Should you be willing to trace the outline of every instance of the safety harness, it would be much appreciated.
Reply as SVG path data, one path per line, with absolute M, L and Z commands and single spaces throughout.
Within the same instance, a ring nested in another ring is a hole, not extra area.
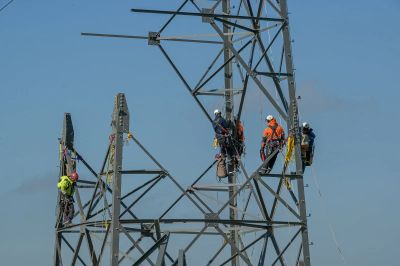
M 221 130 L 221 133 L 218 133 L 216 132 L 217 139 L 218 137 L 218 135 L 222 135 L 223 136 L 224 134 L 228 134 L 229 133 L 228 130 L 221 125 L 221 118 L 223 117 L 219 117 L 218 120 L 215 121 L 214 119 L 213 124 L 215 124 L 215 129 L 218 128 Z
M 266 140 L 266 142 L 267 146 L 271 148 L 275 148 L 275 147 L 279 146 L 281 139 L 281 137 L 274 139 L 274 137 L 278 137 L 276 135 L 276 130 L 278 126 L 279 125 L 269 126 L 271 125 L 267 126 L 272 130 L 272 133 L 270 138 Z

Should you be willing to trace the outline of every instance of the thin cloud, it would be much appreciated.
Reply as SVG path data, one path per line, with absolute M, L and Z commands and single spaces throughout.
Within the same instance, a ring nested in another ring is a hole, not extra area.
M 21 195 L 36 193 L 45 193 L 57 189 L 56 185 L 57 181 L 57 174 L 52 174 L 48 173 L 41 176 L 35 177 L 28 179 L 18 186 L 11 191 L 9 192 L 11 193 L 15 193 Z
M 298 94 L 301 98 L 299 103 L 303 112 L 322 112 L 336 110 L 341 107 L 343 107 L 344 101 L 336 96 L 334 95 L 330 95 L 323 93 L 327 91 L 318 81 L 309 81 L 302 84 L 298 87 Z

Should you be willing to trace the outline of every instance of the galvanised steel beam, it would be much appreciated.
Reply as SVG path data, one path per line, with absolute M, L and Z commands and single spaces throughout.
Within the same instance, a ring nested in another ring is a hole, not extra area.
M 237 23 L 232 23 L 234 22 L 229 21 L 229 19 L 221 19 L 216 17 L 216 18 L 213 19 L 216 21 L 221 22 L 225 25 L 228 25 L 245 30 L 249 32 L 255 33 L 258 31 L 253 29 L 252 29 Z
M 113 177 L 112 209 L 111 232 L 111 252 L 110 256 L 111 258 L 110 265 L 117 266 L 119 259 L 119 244 L 120 224 L 119 220 L 121 201 L 121 177 L 122 163 L 123 141 L 123 133 L 129 133 L 129 112 L 124 93 L 119 93 L 115 98 L 112 124 L 114 140 L 112 144 L 114 148 Z
M 132 140 L 139 146 L 156 165 L 162 169 L 167 173 L 168 173 L 167 177 L 171 180 L 186 197 L 203 213 L 205 213 L 205 211 L 199 205 L 183 188 L 168 171 L 166 171 L 164 167 L 159 163 L 135 137 L 136 136 L 132 136 Z
M 280 9 L 286 25 L 283 29 L 284 48 L 286 64 L 286 72 L 290 74 L 287 79 L 289 91 L 289 97 L 290 103 L 289 112 L 290 118 L 288 122 L 289 127 L 288 130 L 292 130 L 295 138 L 295 149 L 296 171 L 297 174 L 302 175 L 302 163 L 300 141 L 300 130 L 298 112 L 294 74 L 293 60 L 290 34 L 289 27 L 289 20 L 287 2 L 286 0 L 280 0 Z M 308 232 L 306 208 L 304 189 L 304 183 L 303 178 L 298 178 L 297 182 L 299 201 L 299 205 L 301 220 L 304 224 L 304 226 L 301 231 L 302 236 L 303 254 L 303 258 L 305 266 L 310 266 L 311 262 L 309 246 Z
M 72 245 L 67 240 L 64 236 L 61 236 L 61 238 L 71 251 L 74 253 L 75 251 Z M 82 265 L 86 266 L 87 265 L 79 255 L 78 254 L 78 259 L 82 264 Z
M 125 235 L 132 243 L 135 247 L 142 255 L 143 256 L 142 259 L 145 260 L 151 264 L 149 265 L 155 266 L 155 265 L 151 259 L 150 259 L 148 255 L 145 256 L 146 252 L 140 247 L 138 243 L 140 241 L 135 241 L 126 229 L 122 226 L 120 226 L 121 231 L 125 234 Z M 134 262 L 137 263 L 137 262 L 138 261 Z
M 302 252 L 302 244 L 300 244 L 300 245 L 296 261 L 296 265 L 300 265 L 299 262 L 300 264 L 300 259 Z
M 91 236 L 90 237 L 90 232 L 86 227 L 85 229 L 85 234 L 89 250 L 90 257 L 91 259 L 92 265 L 97 265 L 98 263 L 98 262 L 95 250 L 94 251 L 94 247 Z
M 272 264 L 273 265 L 275 265 L 277 261 L 281 259 L 283 255 L 293 242 L 299 234 L 301 231 L 301 227 L 290 240 L 286 246 L 284 248 L 279 255 Z
M 108 225 L 102 242 L 102 244 L 100 250 L 100 252 L 98 258 L 99 265 L 101 265 L 102 259 L 103 253 L 104 255 L 105 246 L 107 242 L 108 237 L 110 229 L 110 228 Z
M 186 190 L 185 192 L 182 192 L 182 193 L 167 209 L 167 210 L 162 213 L 158 219 L 159 220 L 163 218 L 180 200 L 186 195 Z M 198 183 L 208 172 L 216 163 L 216 161 L 215 159 L 212 163 L 190 186 L 191 187 Z
M 265 87 L 257 77 L 253 70 L 251 69 L 239 54 L 232 44 L 231 45 L 230 43 L 229 48 L 236 57 L 236 58 L 241 65 L 257 85 L 259 88 L 265 95 L 277 111 L 286 122 L 287 118 L 288 120 L 286 112 L 278 105 L 272 96 L 266 89 Z M 211 25 L 217 32 L 221 37 L 222 38 L 224 37 L 223 33 L 220 29 L 216 24 L 212 22 Z
M 231 65 L 230 69 L 231 67 L 232 69 L 232 60 L 236 57 L 229 54 L 229 58 L 225 58 L 224 62 L 221 66 L 210 75 L 205 81 L 200 84 L 202 85 L 197 85 L 195 89 L 193 90 L 192 94 L 197 94 L 200 89 L 201 89 L 213 78 L 223 69 L 226 69 L 227 65 Z M 250 40 L 246 42 L 238 51 L 239 55 L 252 41 L 253 40 Z M 231 87 L 229 87 L 230 92 L 233 88 L 233 84 L 229 84 L 231 85 Z M 225 94 L 222 94 L 226 97 L 228 97 L 225 91 Z M 226 48 L 222 49 L 226 52 L 227 48 Z M 226 36 L 225 34 L 225 38 L 228 38 L 230 36 Z M 227 119 L 230 119 L 230 117 L 227 117 Z M 225 57 L 225 53 L 224 51 L 224 57 Z M 229 112 L 232 113 L 232 111 Z M 225 89 L 226 91 L 226 86 Z
M 212 118 L 210 116 L 207 111 L 195 95 L 192 94 L 192 89 L 186 80 L 171 59 L 163 47 L 159 44 L 158 46 L 163 54 L 174 70 L 178 76 L 184 84 L 186 88 L 193 96 L 193 97 L 198 105 L 201 109 L 210 122 L 211 123 L 213 122 Z
M 154 182 L 154 181 L 158 180 L 163 177 L 162 176 L 158 176 L 154 178 L 137 187 L 125 195 L 121 197 L 121 202 L 125 199 L 133 194 L 139 190 Z M 106 204 L 108 205 L 104 207 L 96 212 L 92 214 L 92 212 L 90 217 L 93 217 L 110 208 L 111 206 L 112 208 L 112 204 Z M 125 210 L 124 213 L 129 212 L 131 211 L 126 207 L 124 206 Z M 98 197 L 94 205 L 95 207 L 95 204 L 103 197 Z
M 238 265 L 239 261 L 237 258 L 240 256 L 245 263 L 250 266 L 252 265 L 249 259 L 244 256 L 237 246 L 238 242 L 239 241 L 235 242 L 231 237 L 228 238 L 226 234 L 217 226 L 215 226 L 215 229 L 222 235 L 224 239 L 231 247 L 231 253 L 233 257 L 236 253 L 238 256 L 233 259 L 232 258 L 231 264 L 234 265 Z
M 64 113 L 62 133 L 60 140 L 60 149 L 59 173 L 59 177 L 63 176 L 63 175 L 67 174 L 66 163 L 64 153 L 69 150 L 72 150 L 74 145 L 74 132 L 72 120 L 70 113 Z M 56 215 L 57 219 L 56 225 L 55 242 L 53 260 L 53 265 L 57 266 L 62 265 L 62 260 L 61 255 L 62 257 L 61 249 L 62 245 L 61 244 L 62 235 L 59 233 L 58 229 L 62 228 L 62 220 L 63 212 L 60 208 L 61 204 L 61 194 L 58 190 L 57 199 L 57 211 Z
M 233 86 L 232 63 L 231 59 L 233 58 L 232 53 L 229 48 L 231 41 L 231 36 L 229 36 L 232 30 L 231 29 L 232 24 L 230 22 L 228 17 L 224 20 L 229 23 L 224 23 L 223 27 L 224 57 L 224 73 L 225 95 L 225 119 L 230 123 L 234 123 L 234 116 L 233 109 L 234 111 Z M 236 208 L 237 206 L 237 199 L 236 195 L 237 187 L 235 186 L 230 186 L 228 190 L 229 190 L 229 218 L 232 220 L 237 220 L 238 216 Z M 227 167 L 228 173 L 228 184 L 236 184 L 237 177 L 236 176 L 236 172 L 234 168 L 233 160 L 228 153 L 228 159 Z M 231 246 L 231 255 L 235 254 L 239 241 L 238 232 L 234 229 L 230 233 L 229 239 Z M 222 12 L 226 14 L 230 15 L 231 11 L 230 0 L 222 0 Z M 237 259 L 232 260 L 232 266 L 236 266 L 239 265 L 239 258 L 235 258 Z M 250 40 L 246 45 L 250 44 Z M 232 25 L 237 27 L 239 25 Z
M 240 250 L 240 252 L 245 252 L 246 250 L 254 245 L 260 241 L 261 239 L 266 238 L 269 236 L 269 232 L 266 232 L 254 240 L 245 247 Z M 228 263 L 236 257 L 238 256 L 238 252 L 231 257 L 222 263 L 221 262 L 220 266 L 224 265 Z
M 89 206 L 88 210 L 86 214 L 86 219 L 88 219 L 91 213 L 93 205 L 93 203 L 96 197 L 98 188 L 100 184 L 100 181 L 98 180 L 101 180 L 99 175 L 96 175 L 96 186 L 92 194 L 92 196 L 89 202 Z M 107 151 L 104 159 L 102 165 L 100 172 L 103 172 L 108 159 L 108 157 L 110 150 L 111 145 L 108 145 Z M 83 160 L 82 156 L 75 150 L 74 151 L 81 160 Z M 100 197 L 99 198 L 100 200 Z
M 112 189 L 101 179 L 101 175 L 96 174 L 96 173 L 93 169 L 85 160 L 81 155 L 78 155 L 80 159 L 80 160 L 84 165 L 94 176 L 98 181 L 108 192 L 112 193 Z M 127 206 L 124 202 L 123 202 L 121 200 L 121 206 L 123 206 L 126 210 Z M 130 211 L 128 212 L 132 215 L 131 216 L 135 217 L 135 215 Z M 92 215 L 85 219 L 89 219 L 93 217 L 95 215 Z M 90 211 L 94 209 L 94 207 L 93 205 L 91 209 L 88 210 Z M 94 200 L 93 196 L 90 200 Z
M 246 94 L 248 87 L 249 75 L 247 72 L 246 75 L 243 81 L 243 88 L 242 95 L 240 99 L 240 102 L 238 110 L 237 115 L 238 120 L 240 121 L 245 99 Z M 254 56 L 255 47 L 256 43 L 256 39 L 253 39 L 252 41 L 252 45 L 251 49 L 250 58 L 248 64 L 250 68 L 252 67 Z M 240 65 L 238 64 L 237 64 L 238 66 Z
M 116 34 L 96 33 L 92 33 L 82 32 L 81 34 L 82 36 L 99 37 L 117 38 L 134 39 L 139 39 L 148 40 L 149 38 L 148 36 L 144 36 L 126 35 Z M 184 38 L 174 37 L 176 38 L 162 37 L 159 36 L 154 40 L 159 41 L 163 41 L 184 42 L 200 43 L 209 44 L 222 44 L 222 42 L 220 41 L 204 40 L 194 39 Z
M 180 249 L 179 251 L 177 265 L 180 266 L 187 266 L 185 252 L 184 250 Z
M 159 224 L 169 224 L 202 223 L 206 224 L 213 223 L 211 224 L 233 225 L 237 225 L 251 228 L 268 229 L 274 226 L 280 226 L 278 227 L 287 226 L 304 226 L 303 222 L 295 221 L 282 221 L 274 220 L 276 221 L 254 220 L 242 220 L 220 219 L 162 219 Z M 79 224 L 73 225 L 59 229 L 60 232 L 75 232 L 70 229 L 75 229 L 81 226 L 94 227 L 98 227 L 102 226 L 102 222 L 111 223 L 111 220 L 95 220 L 97 221 L 84 222 Z M 152 223 L 155 221 L 152 219 L 120 219 L 120 224 L 126 225 L 131 224 Z M 138 232 L 141 230 L 135 230 Z
M 273 68 L 273 67 L 272 63 L 267 54 L 268 48 L 266 49 L 259 33 L 256 33 L 256 39 L 258 40 L 258 44 L 262 52 L 263 53 L 261 58 L 264 58 L 268 67 L 271 72 L 275 72 Z M 286 100 L 283 94 L 279 81 L 276 77 L 273 77 L 273 82 L 282 102 L 282 104 L 286 112 L 288 111 L 288 105 Z M 248 0 L 244 0 L 244 5 L 249 15 L 253 17 L 253 12 L 250 1 Z M 255 28 L 259 28 L 259 21 L 258 19 L 253 19 L 252 21 L 254 29 Z M 279 33 L 280 29 L 271 41 L 269 45 L 269 47 L 274 43 L 275 39 Z
M 122 174 L 158 174 L 162 175 L 160 174 L 166 175 L 167 173 L 165 171 L 161 170 L 120 170 L 122 171 L 118 171 Z
M 242 19 L 247 20 L 258 19 L 264 21 L 268 21 L 281 22 L 285 21 L 281 18 L 273 18 L 263 17 L 245 16 L 237 15 L 221 14 L 207 13 L 185 12 L 174 11 L 160 10 L 144 9 L 140 9 L 134 8 L 136 9 L 131 9 L 132 12 L 142 13 L 163 14 L 179 15 L 186 16 L 195 16 L 211 18 L 215 18 L 236 19 Z M 224 0 L 222 0 L 223 3 Z
M 239 11 L 236 16 L 232 16 L 229 12 L 224 12 L 224 14 L 214 14 L 215 10 L 218 6 L 223 4 L 224 0 L 218 0 L 208 12 L 202 9 L 192 0 L 185 0 L 176 12 L 166 11 L 155 12 L 155 13 L 170 14 L 170 17 L 157 34 L 153 36 L 156 45 L 158 45 L 165 56 L 183 82 L 184 82 L 187 89 L 192 92 L 192 94 L 202 110 L 211 122 L 211 118 L 196 96 L 203 92 L 198 90 L 194 96 L 193 94 L 193 90 L 186 81 L 185 77 L 182 75 L 171 59 L 160 45 L 160 41 L 169 39 L 171 37 L 160 37 L 160 32 L 164 31 L 173 19 L 179 15 L 189 15 L 201 17 L 205 20 L 212 21 L 215 25 L 214 21 L 218 21 L 223 24 L 223 28 L 232 26 L 235 28 L 242 28 L 250 32 L 255 33 L 256 39 L 249 40 L 252 42 L 252 49 L 250 58 L 247 63 L 244 60 L 244 55 L 239 55 L 238 51 L 232 46 L 235 42 L 251 36 L 245 36 L 234 41 L 233 40 L 233 35 L 229 36 L 229 34 L 223 33 L 223 30 L 217 31 L 223 41 L 224 42 L 215 42 L 225 46 L 213 61 L 194 89 L 198 88 L 205 78 L 222 53 L 226 54 L 226 44 L 228 44 L 228 51 L 232 55 L 228 58 L 235 59 L 235 62 L 238 67 L 242 83 L 242 94 L 238 114 L 241 115 L 246 92 L 249 79 L 252 79 L 272 103 L 274 106 L 274 101 L 269 97 L 264 86 L 256 76 L 261 75 L 269 77 L 275 82 L 275 86 L 282 99 L 282 94 L 276 82 L 280 82 L 287 78 L 288 81 L 292 77 L 294 81 L 293 71 L 282 71 L 283 62 L 285 62 L 286 69 L 288 64 L 287 55 L 289 50 L 285 47 L 289 43 L 284 39 L 280 63 L 279 70 L 274 70 L 267 54 L 272 45 L 281 33 L 284 37 L 284 30 L 286 29 L 288 21 L 284 15 L 281 2 L 278 3 L 281 10 L 270 0 L 257 2 L 256 15 L 255 16 L 249 0 L 240 0 L 239 10 L 242 5 L 243 2 L 249 16 L 241 16 Z M 277 202 L 280 202 L 287 206 L 279 195 L 280 190 L 282 187 L 282 182 L 276 193 L 274 190 L 270 191 L 274 197 L 274 202 L 270 217 L 268 215 L 258 182 L 264 183 L 257 170 L 251 177 L 246 176 L 248 182 L 250 179 L 254 184 L 249 183 L 251 190 L 245 207 L 246 209 L 252 196 L 254 197 L 259 205 L 260 210 L 265 220 L 259 221 L 246 220 L 244 214 L 240 220 L 225 219 L 226 221 L 218 219 L 200 219 L 197 221 L 189 219 L 177 219 L 173 221 L 170 219 L 161 219 L 173 209 L 180 200 L 186 196 L 201 212 L 210 211 L 208 204 L 197 196 L 196 191 L 183 189 L 175 179 L 165 172 L 165 175 L 179 188 L 182 193 L 161 216 L 160 223 L 164 224 L 169 223 L 202 223 L 209 224 L 211 223 L 220 224 L 228 229 L 230 225 L 235 225 L 238 227 L 252 227 L 256 230 L 266 230 L 270 235 L 269 239 L 270 239 L 278 256 L 277 261 L 284 265 L 283 256 L 284 251 L 280 251 L 276 240 L 272 230 L 274 226 L 278 226 L 288 225 L 288 222 L 282 220 L 282 224 L 279 224 L 280 221 L 273 221 L 276 219 L 273 219 Z M 281 23 L 281 27 L 270 42 L 266 49 L 262 41 L 260 37 L 261 30 L 259 24 L 262 21 L 268 21 L 261 15 L 265 3 L 272 8 L 277 14 L 282 16 L 278 22 Z M 297 103 L 290 100 L 290 108 L 287 108 L 284 100 L 282 104 L 286 112 L 279 112 L 288 123 L 288 129 L 293 133 L 293 127 L 289 123 L 296 124 L 292 121 L 298 120 L 297 107 Z M 91 171 L 97 179 L 95 190 L 90 201 L 87 203 L 90 205 L 89 212 L 94 209 L 99 201 L 97 190 L 103 188 L 113 194 L 114 188 L 112 189 L 102 181 L 101 176 L 93 171 Z M 81 223 L 81 224 L 57 230 L 58 233 L 80 232 L 78 230 L 70 230 L 79 227 L 88 227 L 97 228 L 100 226 L 91 220 L 91 221 Z M 125 225 L 134 224 L 145 222 L 153 223 L 144 219 L 140 219 L 130 212 L 128 207 L 121 201 L 120 204 L 128 209 L 128 210 L 134 219 L 119 221 Z M 208 234 L 207 227 L 206 225 L 203 229 L 197 232 L 193 231 L 196 235 L 196 236 L 183 251 L 187 252 L 200 237 L 200 236 Z M 254 54 L 254 48 L 257 43 L 260 47 L 262 55 L 255 68 L 252 65 Z M 270 174 L 265 176 L 281 178 L 281 182 L 283 176 L 293 179 L 298 179 L 302 181 L 302 173 L 296 172 L 296 175 L 286 176 L 285 173 L 278 175 Z M 307 229 L 305 220 L 301 219 L 302 215 L 298 217 L 300 221 L 289 222 L 290 226 L 300 226 L 302 231 L 302 238 L 304 229 Z M 190 1 L 199 13 L 188 14 L 191 12 L 181 12 L 182 8 Z M 133 38 L 134 39 L 148 39 L 151 37 L 124 35 L 115 35 L 111 34 L 103 37 Z M 261 61 L 263 59 L 269 68 L 270 72 L 257 72 L 257 67 Z M 237 20 L 246 20 L 251 21 L 251 26 L 245 26 L 238 23 Z M 178 41 L 190 42 L 194 40 L 184 38 L 172 37 L 171 38 Z M 141 229 L 130 228 L 125 230 L 126 234 L 138 232 Z M 230 236 L 225 234 L 230 230 L 227 229 L 218 233 L 223 237 Z M 233 65 L 224 58 L 224 65 L 222 66 L 226 71 L 226 65 Z M 230 199 L 227 203 L 229 206 L 231 199 L 235 198 L 238 194 L 234 193 L 228 198 Z M 299 191 L 299 197 L 300 203 L 302 196 L 300 195 L 302 192 L 304 197 L 304 187 L 300 186 L 303 191 Z M 238 241 L 234 246 L 232 241 L 230 241 L 231 249 L 238 246 Z M 264 258 L 260 255 L 259 263 L 264 263 Z M 291 88 L 289 88 L 289 99 L 293 98 L 291 94 Z M 195 40 L 197 41 L 207 43 L 212 43 L 205 40 Z M 242 67 L 245 71 L 245 76 L 244 76 L 240 67 Z M 83 160 L 85 165 L 91 170 L 90 166 Z M 202 179 L 202 175 L 193 184 Z M 130 191 L 127 195 L 131 195 L 135 192 Z M 230 19 L 236 19 L 236 22 L 231 22 Z M 265 238 L 265 249 L 268 242 Z M 153 174 L 161 174 L 161 172 L 153 172 Z M 230 93 L 232 90 L 233 86 L 230 86 Z M 240 188 L 241 189 L 248 186 L 245 185 Z M 240 167 L 245 171 L 244 166 Z M 139 174 L 146 174 L 145 171 Z M 112 172 L 108 170 L 108 175 Z M 194 195 L 189 195 L 191 191 Z M 113 206 L 113 204 L 107 204 L 109 206 Z M 244 255 L 244 260 L 248 258 Z M 85 203 L 84 208 L 88 207 Z M 89 219 L 94 218 L 91 215 Z M 232 74 L 232 67 L 230 67 L 231 72 Z M 294 130 L 296 132 L 296 127 L 295 125 Z M 294 191 L 290 191 L 292 196 L 293 192 Z M 109 226 L 107 229 L 112 230 Z M 96 228 L 93 232 L 98 231 Z M 279 78 L 283 76 L 283 80 Z M 100 257 L 99 255 L 98 261 L 100 261 Z M 224 94 L 225 98 L 228 95 Z M 103 170 L 98 173 L 103 173 Z M 140 170 L 132 170 L 135 171 L 142 171 Z M 151 158 L 155 161 L 154 157 Z M 288 39 L 290 40 L 290 35 Z M 280 111 L 278 107 L 278 112 Z M 124 172 L 119 173 L 124 174 Z
M 167 233 L 161 237 L 153 246 L 151 246 L 149 250 L 144 253 L 142 257 L 141 257 L 132 265 L 134 266 L 138 266 L 142 265 L 141 263 L 147 259 L 158 247 L 163 246 L 164 246 L 164 253 L 160 259 L 160 264 L 158 264 L 158 258 L 157 260 L 157 264 L 155 265 L 159 265 L 162 264 L 162 260 L 165 253 L 165 246 L 168 242 L 169 237 L 169 233 Z
M 209 261 L 208 260 L 207 266 L 211 265 L 218 256 L 222 251 L 228 243 L 226 242 L 225 241 L 212 257 Z
M 176 14 L 172 14 L 172 15 L 168 20 L 161 28 L 158 32 L 160 33 L 164 31 L 169 24 L 175 17 L 178 14 L 174 13 Z M 176 11 L 176 12 L 180 12 L 184 6 L 188 3 L 188 0 L 185 0 Z
M 121 218 L 124 214 L 128 212 L 139 200 L 147 194 L 147 192 L 151 190 L 161 179 L 162 178 L 158 178 L 147 188 L 146 189 L 143 193 L 139 196 L 121 213 L 119 217 Z
M 77 245 L 74 252 L 71 265 L 75 265 L 76 263 L 77 257 L 78 259 L 80 249 L 81 247 L 82 241 L 84 237 L 85 234 L 84 233 L 80 233 Z
M 259 181 L 264 187 L 268 189 L 270 193 L 274 195 L 275 199 L 276 199 L 282 203 L 294 216 L 300 220 L 301 220 L 301 216 L 291 207 L 290 206 L 284 199 L 269 186 L 264 180 L 260 179 L 259 180 Z
M 269 235 L 265 235 L 264 240 L 263 246 L 261 252 L 259 259 L 258 266 L 263 266 L 265 262 L 265 259 L 267 248 L 268 243 Z
M 157 257 L 156 266 L 165 266 L 165 260 L 164 258 L 165 256 L 169 238 L 167 237 L 159 246 L 159 252 Z M 163 238 L 162 237 L 158 239 L 160 240 L 159 241 Z
M 286 177 L 291 179 L 295 179 L 302 178 L 302 175 L 292 174 L 275 174 L 267 173 L 269 174 L 260 173 L 260 176 L 263 177 L 270 177 L 281 178 Z
M 124 195 L 121 199 L 122 200 L 123 200 L 128 197 L 135 193 L 136 192 L 150 184 L 158 179 L 161 179 L 165 177 L 166 176 L 162 174 L 160 175 L 159 175 L 147 181 L 143 184 L 139 186 L 138 186 L 134 189 L 128 193 Z

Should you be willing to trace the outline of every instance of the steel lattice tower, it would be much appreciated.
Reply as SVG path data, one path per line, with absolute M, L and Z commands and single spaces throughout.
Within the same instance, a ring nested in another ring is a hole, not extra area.
M 150 31 L 147 36 L 83 33 L 83 35 L 147 40 L 149 45 L 157 47 L 175 72 L 208 120 L 213 122 L 206 104 L 210 96 L 224 98 L 225 118 L 233 122 L 234 115 L 240 119 L 251 84 L 265 96 L 267 101 L 286 125 L 287 131 L 295 140 L 293 165 L 296 170 L 288 173 L 288 166 L 283 163 L 283 170 L 277 163 L 273 173 L 261 174 L 260 170 L 266 162 L 250 172 L 240 161 L 240 172 L 229 170 L 228 183 L 204 185 L 215 163 L 210 163 L 188 188 L 184 189 L 177 181 L 144 147 L 135 136 L 130 136 L 136 144 L 156 166 L 156 170 L 125 170 L 122 165 L 124 135 L 129 134 L 129 114 L 125 96 L 118 93 L 115 101 L 109 147 L 100 171 L 95 172 L 73 145 L 73 132 L 71 118 L 67 113 L 64 119 L 64 128 L 61 140 L 60 175 L 71 172 L 80 160 L 93 175 L 95 180 L 80 180 L 75 198 L 78 209 L 73 226 L 63 227 L 58 214 L 54 255 L 54 265 L 62 265 L 62 261 L 70 259 L 71 265 L 80 264 L 104 265 L 107 248 L 111 266 L 127 263 L 135 265 L 199 265 L 276 265 L 310 265 L 310 254 L 300 144 L 299 116 L 297 103 L 288 13 L 286 0 L 264 0 L 260 1 L 242 0 L 233 1 L 225 0 L 209 1 L 204 7 L 192 0 L 184 0 L 177 10 L 131 9 L 134 13 L 166 15 L 166 23 L 157 31 Z M 221 47 L 195 85 L 191 85 L 166 48 L 168 42 Z M 172 203 L 160 208 L 155 216 L 142 218 L 134 212 L 140 210 L 140 200 L 153 190 L 157 184 L 171 180 L 179 195 Z M 214 35 L 183 36 L 167 37 L 162 34 L 178 17 L 192 19 L 211 29 Z M 153 177 L 121 193 L 121 176 L 128 174 Z M 192 206 L 194 212 L 184 216 L 176 212 L 178 204 L 184 199 Z M 92 191 L 88 202 L 82 202 L 79 191 L 84 188 Z M 207 239 L 210 248 L 201 249 L 195 247 L 201 239 Z M 223 88 L 206 90 L 206 86 L 218 84 L 223 81 Z M 66 238 L 66 234 L 77 235 L 75 246 Z M 213 192 L 226 194 L 223 201 L 212 197 Z M 101 236 L 101 244 L 96 246 L 92 238 L 96 234 Z M 278 51 L 279 60 L 271 60 L 271 50 Z M 81 245 L 85 238 L 88 248 L 85 253 Z M 134 260 L 128 263 L 129 254 L 136 254 Z M 184 230 L 176 226 L 182 224 L 189 226 Z M 112 203 L 107 202 L 107 195 L 112 196 Z M 107 211 L 106 219 L 98 218 Z M 69 255 L 63 253 L 65 249 L 71 250 Z M 104 201 L 103 208 L 98 206 Z M 255 211 L 258 215 L 249 215 Z M 121 236 L 126 238 L 123 244 Z M 219 244 L 216 238 L 224 242 Z

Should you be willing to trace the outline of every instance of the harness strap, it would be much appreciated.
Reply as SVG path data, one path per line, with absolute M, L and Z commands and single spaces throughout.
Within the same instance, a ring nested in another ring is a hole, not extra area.
M 273 141 L 273 139 L 276 134 L 276 132 L 277 126 L 269 126 L 269 127 L 272 131 L 272 133 L 269 141 L 268 139 L 267 142 L 269 142 Z
M 224 128 L 221 124 L 221 119 L 216 120 L 218 121 L 213 121 L 214 124 L 221 129 L 222 133 L 224 134 L 228 133 L 228 130 Z

